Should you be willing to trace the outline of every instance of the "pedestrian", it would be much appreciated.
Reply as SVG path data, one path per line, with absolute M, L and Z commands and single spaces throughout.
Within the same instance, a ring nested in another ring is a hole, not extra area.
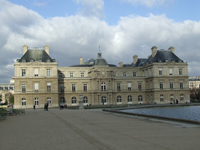
M 35 105 L 33 105 L 34 111 L 35 109 Z
M 47 112 L 48 110 L 48 104 L 47 102 L 46 106 Z

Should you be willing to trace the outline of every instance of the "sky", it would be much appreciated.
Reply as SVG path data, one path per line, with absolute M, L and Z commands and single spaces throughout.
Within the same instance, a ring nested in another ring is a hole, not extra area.
M 158 50 L 163 49 L 168 50 L 172 45 L 175 49 L 175 53 L 179 58 L 188 63 L 188 76 L 199 76 L 200 74 L 200 10 L 199 8 L 200 4 L 199 0 L 165 0 L 0 0 L 0 78 L 0 83 L 9 83 L 14 75 L 14 64 L 16 60 L 21 58 L 23 54 L 23 45 L 27 45 L 30 48 L 35 47 L 42 48 L 46 45 L 50 45 L 50 57 L 57 60 L 59 67 L 66 67 L 72 65 L 79 64 L 79 58 L 82 57 L 84 62 L 91 58 L 96 59 L 99 51 L 99 46 L 102 53 L 102 57 L 106 59 L 109 64 L 114 64 L 118 66 L 120 61 L 125 64 L 133 62 L 133 56 L 137 54 L 139 58 L 147 58 L 151 53 L 151 47 L 157 46 Z

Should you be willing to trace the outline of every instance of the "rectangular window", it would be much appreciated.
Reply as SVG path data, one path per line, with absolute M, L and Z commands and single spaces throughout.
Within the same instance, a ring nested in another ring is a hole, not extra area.
M 149 89 L 149 83 L 147 81 L 147 89 Z
M 72 90 L 74 93 L 76 89 L 75 84 L 72 84 Z
M 159 75 L 162 75 L 162 69 L 159 69 Z
M 23 83 L 22 86 L 22 92 L 25 92 L 26 90 L 26 84 Z
M 173 89 L 173 81 L 170 81 L 170 88 Z
M 182 75 L 182 69 L 179 69 L 179 75 Z
M 34 76 L 37 77 L 38 75 L 38 69 L 35 69 L 34 72 Z
M 142 88 L 142 87 L 141 83 L 138 83 L 138 90 L 141 90 Z
M 26 75 L 26 69 L 22 69 L 22 76 L 25 77 Z
M 51 76 L 51 70 L 49 69 L 47 69 L 47 76 Z
M 120 83 L 117 83 L 117 90 L 120 91 L 121 87 L 120 88 Z
M 34 88 L 35 86 L 35 91 L 38 91 L 39 87 L 39 84 L 37 83 L 35 83 Z
M 63 92 L 64 92 L 64 84 L 61 84 L 60 87 L 60 91 Z
M 73 77 L 73 73 L 70 73 L 70 77 Z
M 183 88 L 183 81 L 180 81 L 180 88 Z
M 87 91 L 87 84 L 84 84 L 83 86 L 83 90 L 86 91 Z
M 61 73 L 59 73 L 59 78 L 62 78 L 63 76 L 63 74 Z
M 126 72 L 123 72 L 123 76 L 126 77 Z
M 128 83 L 128 90 L 131 90 L 131 83 Z
M 51 90 L 51 83 L 47 83 L 47 91 L 50 92 Z
M 136 77 L 136 72 L 133 72 L 133 77 Z
M 171 67 L 169 70 L 169 75 L 173 75 L 173 72 Z
M 81 77 L 84 77 L 84 73 L 81 73 Z
M 113 75 L 113 77 L 116 77 L 116 72 L 114 72 Z
M 160 81 L 160 89 L 163 89 L 163 83 L 164 82 Z

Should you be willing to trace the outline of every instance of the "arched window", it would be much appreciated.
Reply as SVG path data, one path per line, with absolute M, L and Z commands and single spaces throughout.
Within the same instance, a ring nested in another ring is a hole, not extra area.
M 184 94 L 180 94 L 180 100 L 183 101 L 184 99 Z
M 74 104 L 76 103 L 76 97 L 72 97 L 71 101 L 73 105 Z
M 26 99 L 24 98 L 22 98 L 22 105 L 26 105 Z
M 39 105 L 39 99 L 37 98 L 34 99 L 35 105 Z
M 127 98 L 128 103 L 129 102 L 132 102 L 132 96 L 130 94 Z
M 160 101 L 164 101 L 164 95 L 162 93 L 160 96 Z
M 174 99 L 174 95 L 172 93 L 170 96 L 170 100 L 172 103 Z
M 117 102 L 121 102 L 121 96 L 117 96 Z
M 48 96 L 47 101 L 48 105 L 51 105 L 51 98 L 49 97 Z
M 138 102 L 142 102 L 143 100 L 142 95 L 139 95 L 138 98 Z
M 102 96 L 102 98 L 101 99 L 103 104 L 106 103 L 106 96 Z
M 60 97 L 60 103 L 63 103 L 61 104 L 65 103 L 65 98 L 64 97 Z
M 101 90 L 104 91 L 106 90 L 106 86 L 105 82 L 102 82 L 101 85 Z
M 83 103 L 88 103 L 88 99 L 85 95 L 83 98 Z

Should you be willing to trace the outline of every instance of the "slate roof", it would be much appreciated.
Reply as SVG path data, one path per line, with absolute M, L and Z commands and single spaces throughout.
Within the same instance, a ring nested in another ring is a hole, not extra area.
M 157 52 L 155 56 L 153 58 L 152 55 L 148 58 L 138 58 L 138 62 L 137 60 L 136 64 L 130 63 L 132 64 L 124 64 L 123 67 L 140 67 L 147 63 L 158 62 L 158 63 L 161 62 L 168 62 L 172 61 L 177 62 L 183 62 L 183 60 L 182 60 L 171 51 L 169 50 L 157 50 Z
M 50 57 L 46 52 L 44 49 L 28 49 L 26 53 L 21 57 L 22 58 L 17 61 L 20 62 L 31 62 L 35 61 L 46 62 L 55 62 L 55 60 Z

